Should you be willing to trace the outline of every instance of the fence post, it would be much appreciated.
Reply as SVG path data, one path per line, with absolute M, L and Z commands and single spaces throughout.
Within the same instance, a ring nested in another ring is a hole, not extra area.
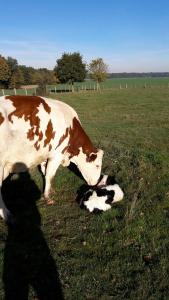
M 14 93 L 16 96 L 16 88 L 14 88 Z
M 27 96 L 27 89 L 25 87 L 25 93 Z
M 120 85 L 120 91 L 122 88 L 121 83 Z
M 4 90 L 3 88 L 2 91 L 3 97 L 5 95 Z
M 128 87 L 126 82 L 126 84 L 126 90 Z

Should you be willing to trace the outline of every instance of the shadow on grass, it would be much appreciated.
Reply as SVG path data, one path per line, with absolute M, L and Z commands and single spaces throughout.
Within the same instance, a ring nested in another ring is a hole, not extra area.
M 16 220 L 14 225 L 8 225 L 8 234 L 6 242 L 4 257 L 3 279 L 5 292 L 5 300 L 23 299 L 22 300 L 28 299 L 31 286 L 31 293 L 36 294 L 31 299 L 45 300 L 56 299 L 64 299 L 62 292 L 61 285 L 55 262 L 51 255 L 50 250 L 46 242 L 41 229 L 41 218 L 35 202 L 40 198 L 41 194 L 40 191 L 28 173 L 21 173 L 16 181 L 9 178 L 4 182 L 2 191 L 6 205 L 15 216 Z
M 84 179 L 81 173 L 75 164 L 71 162 L 69 166 L 66 168 L 70 169 L 68 170 L 72 172 L 78 177 L 84 181 Z

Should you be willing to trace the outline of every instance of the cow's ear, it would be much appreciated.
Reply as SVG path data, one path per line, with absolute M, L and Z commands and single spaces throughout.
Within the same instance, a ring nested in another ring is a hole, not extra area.
M 97 154 L 93 153 L 92 153 L 87 157 L 86 161 L 87 159 L 87 162 L 91 162 L 95 160 L 97 156 Z

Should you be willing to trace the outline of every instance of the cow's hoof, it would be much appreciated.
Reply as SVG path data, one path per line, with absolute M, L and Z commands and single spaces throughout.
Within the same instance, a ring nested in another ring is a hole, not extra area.
M 49 205 L 53 205 L 55 203 L 54 200 L 50 199 L 46 199 L 46 204 Z

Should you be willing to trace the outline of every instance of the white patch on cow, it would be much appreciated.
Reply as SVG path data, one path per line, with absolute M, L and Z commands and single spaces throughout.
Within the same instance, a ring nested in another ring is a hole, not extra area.
M 106 204 L 105 201 L 107 200 L 107 196 L 104 196 L 98 197 L 96 192 L 94 191 L 92 195 L 91 195 L 87 201 L 84 201 L 84 204 L 89 211 L 92 212 L 95 208 L 100 210 L 105 211 L 111 208 L 111 205 L 110 204 Z
M 8 99 L 4 99 L 6 98 L 3 96 L 1 98 L 0 96 L 1 104 L 2 108 L 3 106 L 4 111 L 7 111 L 8 113 L 8 115 L 14 111 L 15 111 L 16 107 L 15 109 L 15 106 L 14 106 L 12 101 Z
M 113 184 L 115 185 L 110 185 L 106 186 L 106 190 L 110 191 L 114 191 L 115 195 L 114 193 L 113 202 L 112 200 L 113 204 L 115 202 L 121 201 L 123 199 L 124 195 L 124 194 L 122 190 L 118 184 Z
M 58 119 L 61 123 L 62 124 L 66 125 L 67 124 L 66 128 L 72 126 L 72 122 L 73 118 L 71 117 L 75 117 L 80 123 L 79 118 L 75 110 L 70 106 L 65 103 L 58 100 L 48 99 L 50 98 L 40 97 L 42 98 L 46 101 L 47 105 L 48 103 L 52 109 L 53 112 L 53 110 L 56 111 L 57 109 L 57 114 L 55 119 Z M 64 116 L 63 114 L 64 111 Z
M 48 123 L 50 119 L 50 113 L 47 112 L 44 108 L 43 104 L 41 102 L 40 104 L 37 109 L 38 109 L 38 113 L 35 115 L 39 117 L 40 121 L 40 132 L 41 130 L 44 134 L 45 133 Z

